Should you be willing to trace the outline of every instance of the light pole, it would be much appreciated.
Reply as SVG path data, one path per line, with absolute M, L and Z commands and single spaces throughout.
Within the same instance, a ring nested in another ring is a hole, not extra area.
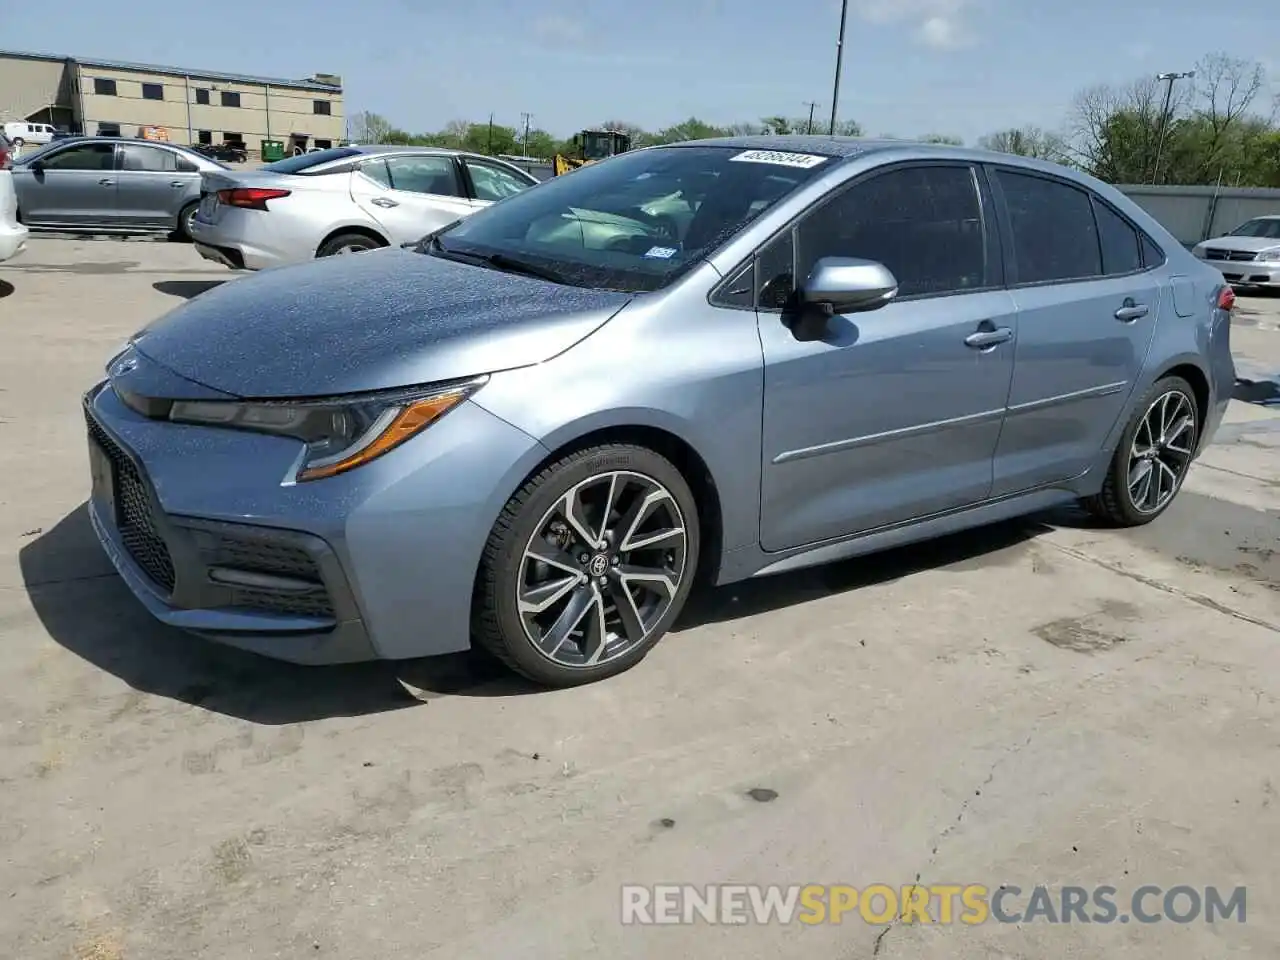
M 839 93 L 841 77 L 843 48 L 847 21 L 848 0 L 842 0 L 835 73 L 829 135 L 834 136 L 837 118 Z
M 1169 72 L 1158 74 L 1156 79 L 1166 83 L 1166 93 L 1161 115 L 1160 131 L 1154 167 L 1152 175 L 1152 185 L 1156 184 L 1158 180 L 1159 170 L 1167 131 L 1173 86 L 1177 80 L 1194 78 L 1195 70 L 1185 72 Z

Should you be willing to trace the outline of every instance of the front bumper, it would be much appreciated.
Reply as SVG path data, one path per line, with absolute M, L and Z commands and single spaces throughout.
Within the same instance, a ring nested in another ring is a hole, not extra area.
M 0 225 L 0 263 L 15 257 L 25 249 L 29 235 L 27 226 L 20 224 L 15 224 L 11 226 Z
M 1265 288 L 1280 288 L 1280 261 L 1226 261 L 1205 259 L 1203 262 L 1221 271 L 1225 280 L 1234 286 Z
M 420 437 L 352 473 L 308 484 L 282 485 L 301 448 L 296 442 L 248 433 L 149 420 L 126 407 L 104 381 L 83 397 L 93 481 L 88 511 L 98 539 L 127 586 L 159 621 L 207 638 L 281 660 L 310 664 L 419 657 L 465 650 L 470 644 L 471 596 L 480 555 L 501 504 L 545 451 L 533 440 L 474 405 L 464 404 Z

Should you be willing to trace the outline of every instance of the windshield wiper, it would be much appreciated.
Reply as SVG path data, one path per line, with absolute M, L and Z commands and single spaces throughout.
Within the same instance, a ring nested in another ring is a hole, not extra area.
M 506 272 L 540 279 L 561 285 L 576 286 L 560 273 L 550 269 L 537 266 L 499 252 L 484 254 L 465 252 L 446 248 L 435 235 L 424 238 L 424 253 L 428 249 L 437 256 L 458 261 L 487 266 Z

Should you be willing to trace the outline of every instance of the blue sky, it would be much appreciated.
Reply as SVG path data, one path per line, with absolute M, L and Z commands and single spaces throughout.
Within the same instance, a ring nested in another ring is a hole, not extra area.
M 278 76 L 343 75 L 348 113 L 368 108 L 411 130 L 435 129 L 454 119 L 483 120 L 492 110 L 500 123 L 517 126 L 522 112 L 532 113 L 534 124 L 561 135 L 613 118 L 656 128 L 692 116 L 719 123 L 807 113 L 806 101 L 819 100 L 818 116 L 829 113 L 840 2 L 836 0 L 587 0 L 577 3 L 518 0 L 221 0 L 192 7 L 161 0 L 0 2 L 0 47 Z M 1280 93 L 1280 21 L 1275 0 L 1236 0 L 1222 5 L 1198 0 L 851 0 L 840 116 L 859 120 L 870 134 L 950 133 L 968 139 L 1010 125 L 1060 126 L 1075 90 L 1097 83 L 1117 83 L 1160 71 L 1189 69 L 1203 54 L 1219 50 L 1268 65 Z

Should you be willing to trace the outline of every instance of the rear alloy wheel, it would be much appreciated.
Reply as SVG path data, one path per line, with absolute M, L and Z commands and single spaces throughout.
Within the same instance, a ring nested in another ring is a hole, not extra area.
M 324 257 L 357 253 L 380 248 L 381 244 L 377 240 L 362 234 L 349 233 L 336 236 L 325 242 L 318 250 L 317 257 Z
M 178 222 L 177 236 L 181 241 L 190 242 L 193 238 L 192 223 L 198 210 L 199 202 L 193 202 L 184 207 L 179 215 Z
M 645 447 L 606 445 L 575 453 L 538 473 L 508 503 L 489 537 L 478 584 L 475 636 L 479 643 L 516 671 L 546 686 L 573 686 L 621 673 L 642 659 L 672 625 L 689 595 L 698 561 L 699 529 L 696 505 L 684 477 L 669 461 Z
M 1199 414 L 1193 391 L 1186 381 L 1177 377 L 1168 377 L 1157 382 L 1137 407 L 1112 460 L 1102 491 L 1084 502 L 1085 507 L 1096 516 L 1118 526 L 1138 526 L 1151 522 L 1167 509 L 1179 491 L 1194 457 L 1200 434 Z

